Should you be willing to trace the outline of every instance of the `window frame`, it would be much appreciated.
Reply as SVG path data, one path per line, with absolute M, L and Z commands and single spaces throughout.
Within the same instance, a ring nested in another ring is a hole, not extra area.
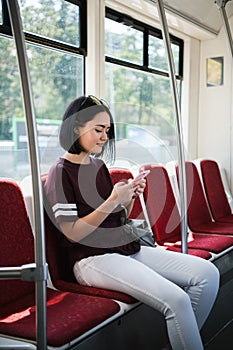
M 162 31 L 149 25 L 139 21 L 130 16 L 123 14 L 112 9 L 106 6 L 105 17 L 115 21 L 129 26 L 143 33 L 143 63 L 142 65 L 130 62 L 129 61 L 109 56 L 105 53 L 105 61 L 109 63 L 116 64 L 130 68 L 135 69 L 154 74 L 166 77 L 169 77 L 169 72 L 162 70 L 149 67 L 149 49 L 148 51 L 149 43 L 149 35 L 162 39 Z M 176 74 L 176 79 L 182 81 L 183 79 L 183 68 L 184 48 L 184 44 L 183 40 L 170 34 L 170 39 L 171 43 L 180 46 L 179 55 L 179 61 L 178 74 Z
M 62 42 L 53 38 L 46 38 L 39 34 L 29 33 L 25 30 L 23 33 L 25 38 L 25 45 L 29 45 L 40 49 L 41 52 L 46 51 L 58 55 L 71 56 L 77 61 L 81 61 L 80 66 L 82 73 L 78 86 L 80 91 L 85 92 L 85 85 L 87 46 L 87 0 L 61 0 L 67 3 L 73 4 L 79 7 L 78 15 L 75 17 L 77 37 L 79 36 L 79 41 L 76 45 Z M 8 172 L 8 167 L 6 168 L 6 172 L 3 172 L 3 177 L 9 177 L 13 178 L 17 181 L 23 181 L 21 180 L 30 174 L 30 163 L 27 144 L 20 149 L 14 145 L 16 145 L 13 132 L 13 129 L 8 135 L 4 135 L 1 141 L 10 141 L 10 143 L 1 147 L 0 152 L 5 151 L 2 147 L 7 147 L 6 151 L 10 153 L 7 155 L 10 166 Z M 0 38 L 3 40 L 8 40 L 14 45 L 13 31 L 11 25 L 10 17 L 6 0 L 0 0 L 0 6 L 2 6 L 2 20 L 0 23 Z M 51 165 L 51 160 L 47 159 L 45 163 L 42 154 L 40 152 L 40 162 L 41 170 L 46 172 Z M 39 131 L 37 134 L 39 151 L 43 152 L 43 140 L 40 146 L 39 135 Z M 18 99 L 21 101 L 20 112 L 23 111 L 23 100 L 21 95 L 17 95 Z M 16 115 L 11 114 L 13 119 L 8 122 L 13 125 Z M 40 118 L 36 115 L 36 123 L 37 127 Z M 60 155 L 63 150 L 55 146 Z M 45 116 L 45 125 L 50 118 Z M 18 73 L 16 78 L 20 80 Z M 53 120 L 51 117 L 51 124 L 53 124 Z M 15 57 L 15 62 L 17 61 L 17 57 Z M 24 117 L 24 126 L 26 121 Z M 44 170 L 44 166 L 46 166 L 46 170 Z M 35 103 L 35 96 L 33 96 L 34 100 Z M 60 112 L 63 113 L 64 109 Z
M 63 0 L 75 5 L 79 6 L 80 11 L 79 12 L 79 17 L 80 43 L 79 47 L 69 44 L 60 42 L 56 40 L 52 39 L 45 38 L 39 35 L 24 32 L 26 42 L 35 43 L 35 44 L 53 48 L 65 51 L 82 55 L 86 58 L 87 52 L 87 7 L 86 0 Z M 6 0 L 2 0 L 2 3 L 3 23 L 0 27 L 0 33 L 1 34 L 13 37 L 12 31 L 8 9 L 7 5 Z

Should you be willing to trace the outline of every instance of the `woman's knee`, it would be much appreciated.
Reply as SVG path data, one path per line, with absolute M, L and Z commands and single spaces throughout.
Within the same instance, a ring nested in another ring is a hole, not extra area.
M 212 262 L 208 261 L 205 260 L 205 264 L 202 264 L 199 271 L 200 271 L 200 276 L 203 280 L 207 280 L 208 284 L 213 287 L 215 286 L 217 289 L 219 286 L 220 274 L 218 269 L 217 268 Z
M 188 314 L 192 308 L 191 302 L 189 297 L 187 293 L 181 288 L 178 288 L 180 289 L 175 291 L 177 292 L 173 294 L 168 303 L 164 304 L 165 309 L 164 312 L 166 319 L 168 319 L 171 317 L 177 317 L 178 314 L 182 313 L 186 313 Z

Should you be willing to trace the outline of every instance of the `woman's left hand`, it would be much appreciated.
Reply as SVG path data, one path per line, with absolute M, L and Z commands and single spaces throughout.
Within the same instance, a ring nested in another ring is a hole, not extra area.
M 140 179 L 142 180 L 135 181 L 133 180 L 132 182 L 134 189 L 135 196 L 133 197 L 135 198 L 143 193 L 146 186 L 146 180 L 144 179 Z

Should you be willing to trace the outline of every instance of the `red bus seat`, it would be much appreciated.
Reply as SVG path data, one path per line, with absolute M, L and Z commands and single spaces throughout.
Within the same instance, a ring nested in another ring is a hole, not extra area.
M 112 180 L 113 184 L 125 179 L 129 179 L 133 178 L 133 176 L 130 170 L 126 169 L 116 168 L 112 169 L 110 169 L 110 173 Z M 141 219 L 145 219 L 145 215 L 144 215 L 141 203 L 139 199 L 140 198 L 136 198 L 133 209 L 131 213 L 130 218 L 135 219 L 139 218 Z M 192 249 L 192 254 L 201 257 L 205 259 L 209 259 L 211 258 L 211 254 L 209 252 L 205 251 L 201 251 L 197 249 Z M 164 244 L 164 248 L 167 250 L 174 251 L 180 253 L 181 253 L 181 246 L 177 245 L 177 246 L 172 245 L 165 246 Z M 154 236 L 156 240 L 156 236 L 154 235 Z
M 205 191 L 211 211 L 213 218 L 216 222 L 220 222 L 233 223 L 233 216 L 230 205 L 227 198 L 224 188 L 219 167 L 216 161 L 212 160 L 206 159 L 200 162 L 201 170 Z
M 147 178 L 147 187 L 144 193 L 146 205 L 153 233 L 158 244 L 165 246 L 181 247 L 181 226 L 180 228 L 181 219 L 180 215 L 171 184 L 166 168 L 160 165 L 143 166 L 142 170 L 149 169 L 151 171 Z M 190 254 L 194 253 L 193 249 L 203 250 L 209 252 L 217 254 L 220 253 L 233 245 L 233 237 L 214 235 L 210 237 L 208 234 L 188 232 L 188 246 Z M 204 254 L 197 251 L 194 255 Z
M 121 181 L 124 180 L 128 181 L 129 179 L 133 179 L 133 175 L 131 171 L 127 169 L 119 168 L 110 168 L 109 170 L 113 185 L 117 184 L 116 183 Z M 130 218 L 133 219 L 145 219 L 145 217 L 143 211 L 143 209 L 139 198 L 138 196 L 135 200 L 134 205 L 130 214 Z
M 112 180 L 113 184 L 114 184 L 122 180 L 127 180 L 134 177 L 133 176 L 129 169 L 116 168 L 112 168 L 114 169 L 110 169 L 110 173 Z M 141 203 L 139 199 L 140 198 L 136 198 L 133 209 L 131 213 L 130 218 L 135 219 L 145 219 L 145 215 L 144 215 Z M 211 254 L 207 251 L 201 251 L 197 249 L 192 249 L 192 254 L 203 258 L 207 259 L 211 258 Z M 163 247 L 167 250 L 178 252 L 181 252 L 181 248 L 178 244 L 177 246 L 171 245 L 173 246 L 165 246 Z
M 188 221 L 190 229 L 194 232 L 199 232 L 215 234 L 226 235 L 233 235 L 233 223 L 227 223 L 217 222 L 213 221 L 211 215 L 205 195 L 204 191 L 198 171 L 195 165 L 191 162 L 186 162 L 185 168 L 186 168 L 187 195 L 188 215 Z
M 60 347 L 73 341 L 94 328 L 99 327 L 102 322 L 110 321 L 119 314 L 120 309 L 118 304 L 112 300 L 104 298 L 92 296 L 82 295 L 75 293 L 57 291 L 47 288 L 47 345 L 55 347 Z M 0 180 L 0 220 L 1 224 L 0 229 L 0 267 L 19 267 L 25 264 L 34 263 L 34 239 L 21 190 L 17 184 L 12 181 Z M 4 336 L 36 342 L 35 297 L 35 283 L 21 280 L 22 279 L 0 279 L 0 333 L 3 338 Z

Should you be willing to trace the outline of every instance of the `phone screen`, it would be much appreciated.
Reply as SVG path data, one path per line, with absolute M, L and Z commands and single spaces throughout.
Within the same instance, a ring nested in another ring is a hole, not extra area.
M 134 181 L 137 181 L 146 177 L 150 172 L 150 170 L 146 170 L 144 171 L 139 173 L 134 179 Z

